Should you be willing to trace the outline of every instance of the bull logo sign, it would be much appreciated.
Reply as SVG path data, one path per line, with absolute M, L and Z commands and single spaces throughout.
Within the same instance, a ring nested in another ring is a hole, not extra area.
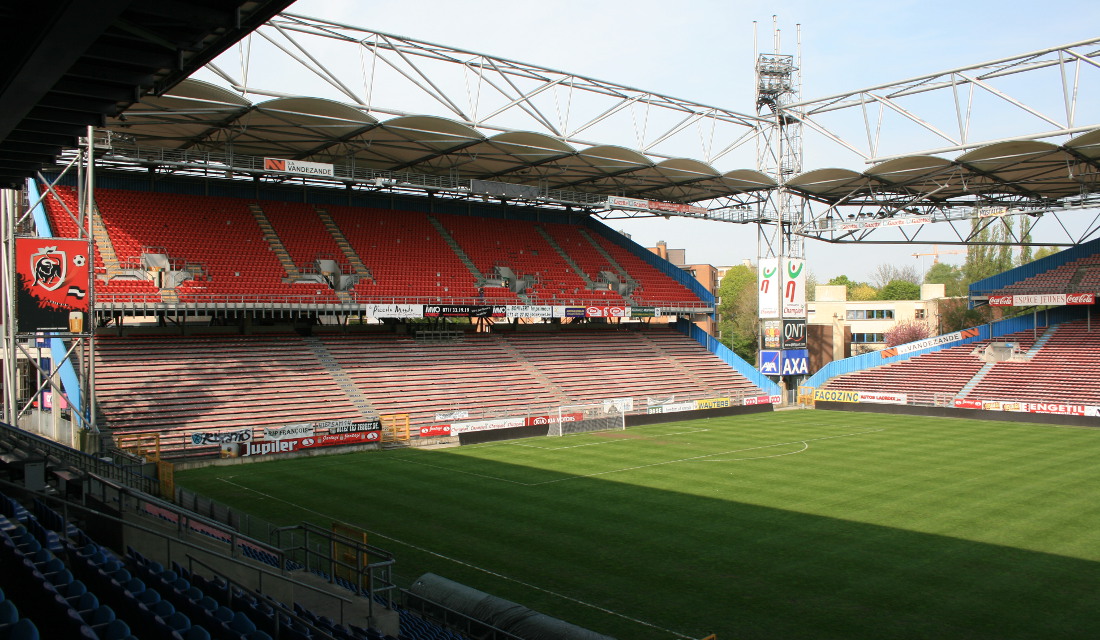
M 67 270 L 66 252 L 57 250 L 55 246 L 44 247 L 37 253 L 31 254 L 31 271 L 34 275 L 34 281 L 32 286 L 41 288 L 47 291 L 55 291 L 64 283 Z
M 90 308 L 87 293 L 89 285 L 88 255 L 89 243 L 85 240 L 46 238 L 16 238 L 16 260 L 17 270 L 24 290 L 32 296 L 41 307 L 85 311 Z

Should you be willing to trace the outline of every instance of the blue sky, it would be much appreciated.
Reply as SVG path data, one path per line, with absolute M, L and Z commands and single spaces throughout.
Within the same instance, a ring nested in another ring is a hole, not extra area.
M 300 0 L 287 10 L 549 67 L 744 112 L 753 113 L 753 20 L 758 22 L 761 51 L 772 51 L 772 15 L 778 15 L 783 53 L 795 53 L 795 24 L 801 24 L 804 98 L 820 97 L 1100 36 L 1100 3 L 1075 0 L 1052 3 L 909 1 L 770 2 L 614 0 L 490 0 L 438 1 Z M 756 256 L 756 229 L 751 226 L 660 219 L 611 223 L 647 246 L 664 239 L 670 246 L 686 248 L 689 261 L 731 265 Z M 811 270 L 823 280 L 843 272 L 858 279 L 882 262 L 912 263 L 911 253 L 930 250 L 919 245 L 898 247 L 835 247 L 811 241 L 807 249 Z M 860 170 L 858 160 L 827 144 L 807 139 L 806 169 L 837 165 Z M 942 261 L 961 262 L 956 255 Z M 751 160 L 736 163 L 751 167 Z

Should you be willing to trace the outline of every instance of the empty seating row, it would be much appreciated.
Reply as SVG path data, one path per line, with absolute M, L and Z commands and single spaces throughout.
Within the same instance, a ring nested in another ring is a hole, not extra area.
M 111 268 L 140 265 L 144 253 L 165 253 L 176 269 L 186 269 L 194 275 L 174 288 L 178 300 L 184 303 L 269 301 L 277 303 L 336 303 L 342 300 L 328 283 L 295 284 L 292 268 L 283 264 L 275 252 L 281 244 L 297 272 L 311 272 L 318 258 L 335 259 L 343 271 L 351 271 L 349 251 L 370 270 L 350 291 L 351 299 L 360 303 L 422 300 L 428 302 L 489 300 L 496 303 L 581 304 L 624 304 L 613 281 L 598 287 L 601 272 L 637 283 L 635 303 L 699 303 L 695 295 L 623 247 L 573 225 L 483 218 L 359 207 L 327 206 L 323 209 L 337 229 L 326 228 L 320 208 L 302 203 L 125 191 L 105 188 L 97 190 L 97 209 L 108 237 L 95 244 L 95 273 L 106 282 L 98 289 L 103 302 L 160 302 L 163 292 L 149 280 L 119 280 L 120 271 L 108 272 L 100 244 L 109 240 L 117 262 Z M 58 236 L 74 237 L 76 228 L 65 208 L 75 209 L 75 190 L 61 186 L 43 202 Z M 520 298 L 506 287 L 482 287 L 462 259 L 467 257 L 482 276 L 494 277 L 499 266 L 536 281 Z M 260 223 L 266 219 L 275 235 L 269 239 Z M 342 249 L 333 234 L 345 237 L 349 245 Z

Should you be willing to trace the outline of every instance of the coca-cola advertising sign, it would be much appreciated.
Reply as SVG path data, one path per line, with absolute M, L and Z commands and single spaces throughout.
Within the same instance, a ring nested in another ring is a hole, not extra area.
M 1095 304 L 1095 293 L 1070 293 L 1068 294 L 1035 294 L 1013 295 L 997 295 L 989 297 L 989 306 L 1051 306 L 1074 305 L 1090 305 Z

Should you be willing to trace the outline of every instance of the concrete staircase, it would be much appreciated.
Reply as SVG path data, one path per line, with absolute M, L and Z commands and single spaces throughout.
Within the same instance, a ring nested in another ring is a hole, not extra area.
M 103 221 L 99 211 L 98 206 L 93 205 L 92 212 L 92 233 L 95 244 L 98 249 L 106 271 L 107 278 L 109 279 L 115 275 L 121 270 L 121 266 L 112 242 Z
M 259 204 L 250 202 L 249 208 L 262 232 L 271 250 L 276 256 L 286 273 L 286 282 L 293 282 L 301 277 L 301 273 L 297 266 L 291 258 L 285 246 L 280 239 Z
M 970 393 L 993 368 L 998 363 L 994 362 L 987 362 L 960 390 L 956 395 L 955 398 L 959 399 L 964 398 Z
M 535 224 L 535 228 L 559 255 L 570 267 L 573 271 L 579 275 L 584 282 L 587 290 L 594 290 L 598 287 L 596 284 L 562 248 L 551 235 L 540 225 Z
M 339 364 L 327 347 L 320 339 L 313 337 L 306 337 L 305 342 L 308 347 L 316 356 L 325 370 L 347 396 L 362 418 L 370 420 L 379 419 L 379 414 L 367 398 L 350 378 L 347 373 Z
M 465 265 L 476 280 L 479 287 L 486 279 L 466 253 L 440 221 L 432 215 L 427 216 L 429 221 L 436 229 L 459 258 L 461 262 Z
M 373 282 L 373 275 L 369 268 L 364 264 L 326 209 L 315 204 L 314 208 L 320 220 L 331 235 L 349 264 L 353 270 L 354 274 L 359 276 L 360 280 L 369 280 Z M 337 292 L 338 296 L 343 292 Z
M 586 229 L 578 229 L 579 234 L 585 238 L 593 247 L 600 254 L 611 264 L 618 274 L 622 277 L 624 281 L 632 283 L 637 283 L 630 275 L 612 256 L 609 252 L 592 237 Z
M 1010 361 L 1027 361 L 1032 359 L 1050 339 L 1056 331 L 1057 327 L 1053 326 L 1047 328 L 1044 332 L 1023 355 L 1022 357 L 1013 357 Z M 958 398 L 965 398 L 982 380 L 994 367 L 999 362 L 993 361 L 985 364 L 960 390 L 955 397 Z

